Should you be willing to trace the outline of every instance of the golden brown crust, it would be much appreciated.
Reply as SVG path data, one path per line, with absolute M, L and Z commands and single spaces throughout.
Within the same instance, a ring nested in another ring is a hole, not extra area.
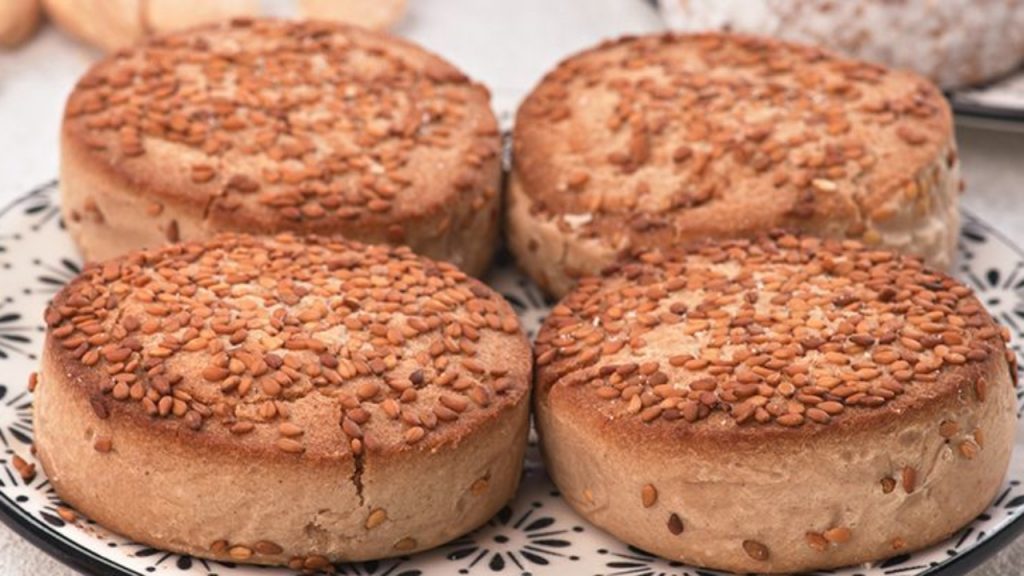
M 578 262 L 549 261 L 557 294 L 564 294 L 568 280 L 601 269 L 614 254 L 632 249 L 686 244 L 705 239 L 750 236 L 780 227 L 898 247 L 927 257 L 934 264 L 948 267 L 954 243 L 937 237 L 931 219 L 947 221 L 958 183 L 950 110 L 940 92 L 922 77 L 840 58 L 823 51 L 765 39 L 713 33 L 709 34 L 631 37 L 609 42 L 565 60 L 536 87 L 517 112 L 512 179 L 518 183 L 522 214 L 509 213 L 512 247 L 521 261 L 544 258 L 544 244 L 564 235 L 565 252 Z M 576 248 L 587 243 L 598 244 L 600 254 Z
M 436 258 L 451 258 L 457 247 L 446 240 L 485 214 L 487 225 L 480 242 L 488 256 L 468 262 L 476 275 L 485 269 L 496 224 L 499 137 L 487 91 L 438 57 L 401 40 L 338 24 L 239 20 L 162 37 L 99 62 L 82 78 L 68 101 L 62 135 L 66 160 L 65 179 L 92 171 L 115 192 L 145 198 L 153 219 L 165 209 L 187 207 L 202 229 L 270 233 L 286 231 L 347 236 L 369 242 L 405 243 Z
M 536 338 L 538 398 L 553 392 L 569 396 L 581 416 L 589 411 L 614 422 L 627 436 L 641 434 L 663 441 L 758 443 L 875 428 L 943 398 L 965 394 L 964 386 L 975 386 L 989 361 L 1016 362 L 1005 344 L 1009 333 L 998 326 L 967 287 L 944 274 L 926 269 L 920 261 L 857 244 L 777 233 L 771 238 L 705 244 L 690 250 L 639 252 L 638 260 L 607 269 L 604 276 L 587 278 L 552 310 Z
M 610 268 L 603 277 L 586 279 L 550 313 L 536 339 L 535 403 L 541 440 L 555 481 L 577 511 L 628 542 L 668 557 L 727 570 L 783 572 L 825 568 L 873 560 L 937 542 L 981 512 L 997 491 L 1007 466 L 1015 423 L 1013 381 L 1017 362 L 1006 346 L 1007 335 L 984 310 L 969 288 L 915 260 L 858 244 L 780 234 L 768 238 L 712 243 L 687 250 L 639 253 L 638 260 Z M 823 530 L 852 530 L 858 536 L 852 545 L 808 549 L 804 534 L 818 546 Z M 936 520 L 937 503 L 963 490 L 971 492 Z M 888 497 L 891 482 L 903 482 L 905 500 Z M 783 523 L 764 507 L 788 510 Z
M 511 497 L 517 483 L 527 430 L 532 356 L 513 311 L 499 295 L 450 264 L 433 262 L 404 249 L 317 237 L 224 235 L 203 243 L 183 243 L 90 266 L 55 297 L 47 310 L 42 390 L 36 400 L 37 444 L 60 495 L 110 528 L 155 545 L 201 556 L 239 560 L 210 543 L 222 539 L 249 546 L 269 536 L 283 550 L 251 560 L 283 564 L 293 556 L 322 555 L 333 560 L 374 558 L 428 548 L 474 528 Z M 156 512 L 173 515 L 189 499 L 218 498 L 253 465 L 264 469 L 252 483 L 255 515 L 283 514 L 288 520 L 274 527 L 200 511 L 165 526 L 151 525 Z M 109 508 L 119 492 L 137 498 L 213 474 L 205 481 L 152 505 L 146 521 Z M 448 493 L 429 496 L 436 506 L 418 513 L 425 491 L 438 490 L 449 481 L 460 486 Z M 108 465 L 128 470 L 115 480 L 86 481 Z M 324 498 L 324 509 L 339 514 L 322 526 L 315 496 Z M 288 491 L 293 484 L 303 489 L 302 506 L 291 507 Z M 382 513 L 402 523 L 378 530 Z M 413 544 L 396 545 L 410 533 L 420 531 Z

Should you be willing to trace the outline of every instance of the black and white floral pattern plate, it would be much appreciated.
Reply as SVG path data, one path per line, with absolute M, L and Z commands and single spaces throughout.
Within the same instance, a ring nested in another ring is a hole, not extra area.
M 26 385 L 30 373 L 35 370 L 44 335 L 42 315 L 47 301 L 80 270 L 79 258 L 60 221 L 55 183 L 47 183 L 0 210 L 0 518 L 18 532 L 67 563 L 83 571 L 103 575 L 170 574 L 184 576 L 279 576 L 295 574 L 288 570 L 235 565 L 167 553 L 121 538 L 86 520 L 66 523 L 56 509 L 62 505 L 41 470 L 26 484 L 11 463 L 15 454 L 32 463 L 32 400 Z M 510 576 L 579 575 L 610 576 L 712 576 L 719 573 L 664 560 L 620 542 L 581 519 L 564 502 L 546 476 L 535 446 L 531 446 L 521 489 L 517 498 L 483 527 L 440 548 L 410 557 L 335 566 L 337 574 L 358 576 L 506 575 Z M 1024 529 L 1024 433 L 1019 431 L 1009 477 L 998 498 L 985 513 L 949 540 L 926 551 L 903 555 L 878 564 L 835 571 L 828 574 L 855 576 L 960 574 L 990 555 Z M 1017 353 L 1024 338 L 1024 253 L 982 222 L 965 213 L 957 275 L 975 289 L 991 312 L 1015 334 Z M 494 271 L 489 282 L 510 300 L 532 336 L 548 309 L 538 289 L 508 264 Z

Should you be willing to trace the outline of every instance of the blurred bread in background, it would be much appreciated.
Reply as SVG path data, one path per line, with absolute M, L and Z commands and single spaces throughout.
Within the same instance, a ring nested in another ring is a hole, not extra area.
M 346 23 L 376 30 L 383 30 L 391 27 L 401 19 L 406 10 L 406 0 L 299 0 L 301 16 L 309 19 L 334 21 Z
M 66 33 L 106 51 L 111 51 L 131 44 L 140 39 L 142 35 L 140 0 L 42 0 L 48 15 L 53 22 Z
M 41 11 L 39 0 L 3 0 L 0 4 L 0 48 L 15 48 L 33 35 L 41 20 Z
M 130 46 L 152 35 L 184 29 L 207 23 L 227 20 L 238 17 L 263 15 L 264 11 L 261 0 L 41 0 L 51 18 L 64 31 L 87 43 L 109 52 Z M 340 22 L 377 30 L 387 29 L 395 24 L 405 14 L 406 0 L 294 0 L 280 3 L 281 10 L 272 11 L 307 19 Z M 0 45 L 14 44 L 33 30 L 38 20 L 38 0 L 0 0 Z M 28 12 L 30 5 L 35 12 L 34 21 L 15 15 Z M 32 22 L 30 27 L 17 23 Z M 12 41 L 7 39 L 8 27 Z
M 241 16 L 255 16 L 261 14 L 260 0 L 136 0 L 141 2 L 143 11 L 142 18 L 147 34 L 175 31 L 207 23 L 225 20 Z
M 877 62 L 891 67 L 910 69 L 926 76 L 946 90 L 994 80 L 1024 63 L 1024 0 L 850 0 L 841 2 L 823 0 L 658 0 L 670 28 L 682 31 L 722 30 L 772 36 L 805 43 L 819 44 L 857 58 Z
M 48 15 L 63 30 L 73 36 L 105 51 L 112 51 L 129 46 L 153 34 L 191 27 L 200 24 L 260 13 L 260 0 L 218 0 L 213 2 L 206 0 L 43 0 Z

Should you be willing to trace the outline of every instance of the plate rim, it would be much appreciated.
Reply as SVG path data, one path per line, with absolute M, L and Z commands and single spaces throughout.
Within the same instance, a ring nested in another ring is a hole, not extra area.
M 5 493 L 0 492 L 0 521 L 18 535 L 54 559 L 80 573 L 95 576 L 143 576 L 142 574 L 119 565 L 62 536 L 58 533 L 47 529 L 40 523 L 29 520 Z
M 80 573 L 92 576 L 145 576 L 144 574 L 118 564 L 27 517 L 22 508 L 13 503 L 8 495 L 0 491 L 0 521 L 15 533 L 54 559 Z M 922 572 L 918 576 L 958 576 L 966 574 L 994 556 L 1024 533 L 1024 514 L 1022 514 L 972 548 Z M 960 206 L 959 211 L 973 224 L 981 227 L 1024 259 L 1024 249 L 1002 232 L 989 224 L 967 208 Z M 55 178 L 35 186 L 0 207 L 0 217 L 4 216 L 15 207 L 33 196 L 59 184 L 59 179 Z M 1022 112 L 1020 122 L 1024 123 L 1024 112 Z
M 1024 109 L 991 106 L 987 106 L 975 103 L 957 101 L 955 94 L 949 94 L 948 99 L 955 116 L 961 118 L 994 121 L 1010 124 L 1015 126 L 1020 125 L 1024 125 Z
M 983 91 L 1002 81 L 1019 75 L 1024 77 L 1024 65 L 1017 67 L 1003 75 L 977 86 L 968 86 L 944 91 L 945 96 L 951 108 L 955 115 L 973 119 L 978 119 L 1008 123 L 1017 128 L 1024 126 L 1024 106 L 1013 107 L 980 103 L 968 95 L 973 92 Z

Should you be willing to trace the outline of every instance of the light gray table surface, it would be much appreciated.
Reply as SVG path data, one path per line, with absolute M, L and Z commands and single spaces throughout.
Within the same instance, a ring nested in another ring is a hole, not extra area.
M 545 72 L 564 56 L 613 35 L 660 30 L 661 22 L 645 3 L 623 0 L 412 0 L 409 14 L 395 32 L 418 42 L 448 58 L 473 77 L 491 87 L 495 109 L 506 115 Z M 74 82 L 98 54 L 48 28 L 17 52 L 0 53 L 0 206 L 37 185 L 55 178 L 59 169 L 57 137 L 63 103 Z M 962 199 L 963 205 L 1020 245 L 1024 243 L 1024 135 L 958 125 L 958 135 L 967 189 Z M 67 576 L 74 573 L 0 524 L 0 576 Z M 1019 539 L 994 558 L 972 572 L 971 576 L 1006 576 L 1024 573 L 1024 539 Z

